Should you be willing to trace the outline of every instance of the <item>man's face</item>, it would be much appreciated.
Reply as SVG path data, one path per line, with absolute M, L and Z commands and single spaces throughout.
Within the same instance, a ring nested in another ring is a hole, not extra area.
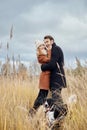
M 48 39 L 44 39 L 44 44 L 45 42 L 46 47 L 48 47 L 53 44 L 53 40 Z

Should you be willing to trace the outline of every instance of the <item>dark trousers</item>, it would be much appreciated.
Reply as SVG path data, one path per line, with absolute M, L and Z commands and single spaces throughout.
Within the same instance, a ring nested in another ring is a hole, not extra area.
M 48 93 L 48 90 L 40 89 L 37 97 L 34 103 L 33 107 L 35 110 L 39 108 L 40 105 L 42 105 L 47 97 Z M 52 99 L 53 99 L 55 105 L 58 106 L 63 104 L 63 100 L 61 94 L 61 90 L 59 89 L 53 89 L 55 90 L 51 90 Z
M 66 115 L 68 111 L 67 104 L 64 104 L 61 93 L 61 89 L 54 89 L 56 90 L 51 90 L 52 94 L 52 98 L 54 102 L 55 108 L 55 110 L 54 115 L 55 119 L 61 116 L 65 116 Z
M 39 107 L 39 106 L 43 104 L 48 94 L 48 90 L 46 90 L 40 89 L 37 97 L 34 103 L 33 107 L 36 111 Z
M 54 100 L 54 104 L 58 106 L 58 105 L 62 105 L 63 104 L 63 100 L 61 94 L 61 89 L 53 89 L 52 91 L 51 89 L 52 96 L 53 102 Z
M 57 110 L 58 108 L 60 114 L 61 109 L 63 111 L 65 111 L 67 110 L 67 107 L 66 109 L 61 95 L 61 89 L 52 89 L 51 91 L 52 99 Z M 33 107 L 36 111 L 38 109 L 40 105 L 42 105 L 47 97 L 48 93 L 48 90 L 46 90 L 40 89 L 40 90 L 36 99 L 34 103 Z M 56 113 L 55 114 L 56 116 Z

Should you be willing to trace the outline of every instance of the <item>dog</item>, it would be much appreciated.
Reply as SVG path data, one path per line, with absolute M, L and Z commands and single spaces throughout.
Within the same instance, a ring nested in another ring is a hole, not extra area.
M 45 100 L 44 104 L 44 108 L 45 116 L 46 116 L 49 127 L 50 127 L 54 126 L 52 125 L 56 123 L 59 125 L 61 120 L 64 119 L 64 118 L 67 113 L 67 108 L 66 104 L 60 106 L 56 106 L 54 103 L 53 99 L 51 98 L 49 98 Z
M 46 99 L 43 105 L 45 114 L 49 127 L 53 126 L 53 123 L 54 125 L 56 121 L 59 125 L 61 125 L 60 122 L 63 121 L 63 120 L 67 114 L 69 109 L 71 109 L 74 105 L 75 104 L 77 103 L 77 95 L 76 94 L 72 94 L 69 98 L 68 96 L 67 102 L 68 103 L 63 105 L 57 106 L 55 105 L 53 99 L 51 98 Z
M 45 116 L 46 116 L 49 127 L 50 127 L 55 119 L 54 114 L 54 103 L 52 99 L 50 98 L 48 99 L 46 99 L 44 104 L 44 108 Z

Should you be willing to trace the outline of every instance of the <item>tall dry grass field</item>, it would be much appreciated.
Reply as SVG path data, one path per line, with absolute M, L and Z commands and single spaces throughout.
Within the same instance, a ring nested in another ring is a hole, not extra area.
M 33 103 L 38 92 L 38 80 L 34 79 L 31 81 L 27 80 L 23 80 L 23 81 L 16 78 L 13 80 L 9 78 L 4 78 L 3 76 L 0 80 L 0 130 L 46 130 L 46 121 L 44 117 L 44 113 L 43 113 L 42 109 L 38 110 L 38 111 L 34 118 L 28 117 L 28 111 L 31 106 L 32 108 Z M 85 71 L 80 71 L 80 75 L 79 72 L 75 74 L 73 71 L 69 70 L 70 71 L 66 71 L 67 83 L 67 91 L 65 90 L 62 91 L 63 98 L 65 103 L 68 97 L 69 96 L 74 93 L 77 95 L 77 103 L 71 108 L 70 108 L 67 116 L 65 119 L 63 126 L 63 130 L 87 130 L 87 71 L 85 68 Z M 47 129 L 49 130 L 49 128 Z

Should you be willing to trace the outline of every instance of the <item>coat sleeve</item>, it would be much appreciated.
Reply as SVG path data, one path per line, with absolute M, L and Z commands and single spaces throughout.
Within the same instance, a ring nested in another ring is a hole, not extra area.
M 59 52 L 57 48 L 56 47 L 54 51 L 53 52 L 53 53 L 51 57 L 51 60 L 47 63 L 41 65 L 41 70 L 44 71 L 48 71 L 46 70 L 50 71 L 54 69 L 55 69 L 56 65 L 57 67 L 57 62 L 59 58 Z
M 60 62 L 60 58 L 63 57 L 63 53 L 61 49 L 57 47 L 55 47 L 55 51 L 54 49 L 53 54 L 50 61 L 47 63 L 41 65 L 41 70 L 44 71 L 48 71 L 46 70 L 50 71 L 56 68 L 54 67 L 57 67 L 57 63 L 62 64 Z
M 57 66 L 56 61 L 55 59 L 51 59 L 50 62 L 46 63 L 41 65 L 41 70 L 44 71 L 48 71 L 46 70 L 51 71 L 52 70 Z

